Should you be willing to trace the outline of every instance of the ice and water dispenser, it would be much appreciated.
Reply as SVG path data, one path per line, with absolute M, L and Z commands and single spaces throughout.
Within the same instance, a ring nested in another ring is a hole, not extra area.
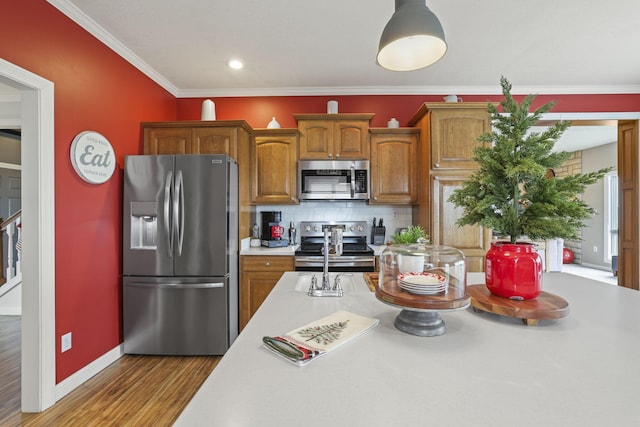
M 130 244 L 131 249 L 157 249 L 158 206 L 157 208 L 157 202 L 131 202 L 131 240 Z

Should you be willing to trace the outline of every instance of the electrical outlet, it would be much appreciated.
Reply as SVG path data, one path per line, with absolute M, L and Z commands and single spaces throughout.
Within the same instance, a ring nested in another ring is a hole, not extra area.
M 398 219 L 399 213 L 397 209 L 393 209 L 393 219 Z
M 598 252 L 598 246 L 593 246 L 593 252 L 596 253 Z
M 64 352 L 72 348 L 72 333 L 70 332 L 61 337 L 61 352 Z

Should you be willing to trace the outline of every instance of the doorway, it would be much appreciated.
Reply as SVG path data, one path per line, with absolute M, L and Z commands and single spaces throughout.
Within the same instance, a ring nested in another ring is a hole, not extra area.
M 22 142 L 21 153 L 23 174 L 21 199 L 22 203 L 23 244 L 22 253 L 23 280 L 22 295 L 21 405 L 23 412 L 41 412 L 55 403 L 55 278 L 54 141 L 54 88 L 53 83 L 0 58 L 0 82 L 15 88 L 20 92 L 21 102 L 20 126 L 22 130 Z
M 611 126 L 615 124 L 617 147 L 617 163 L 618 173 L 628 174 L 633 177 L 629 182 L 633 181 L 632 184 L 635 189 L 640 183 L 637 172 L 640 168 L 636 155 L 633 161 L 632 156 L 625 147 L 633 146 L 637 147 L 639 143 L 637 133 L 633 136 L 627 138 L 621 137 L 620 129 L 625 123 L 637 129 L 640 113 L 635 112 L 627 113 L 549 113 L 543 116 L 544 120 L 540 124 L 544 126 L 559 120 L 568 120 L 583 126 Z M 625 228 L 630 236 L 629 245 L 633 247 L 635 252 L 628 250 L 635 255 L 629 255 L 626 263 L 629 273 L 619 279 L 619 285 L 638 289 L 638 280 L 632 278 L 631 273 L 633 269 L 636 279 L 639 271 L 637 252 L 638 243 L 640 236 L 637 232 L 639 224 L 637 215 L 634 219 L 626 222 Z M 630 199 L 625 200 L 628 209 L 624 210 L 622 200 L 618 208 L 620 221 L 624 221 L 630 214 L 637 213 L 638 199 L 636 194 Z M 623 165 L 620 160 L 621 158 L 626 161 Z

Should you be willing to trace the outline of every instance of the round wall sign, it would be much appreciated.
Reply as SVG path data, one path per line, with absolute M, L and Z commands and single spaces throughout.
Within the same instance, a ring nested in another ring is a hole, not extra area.
M 112 175 L 115 169 L 115 153 L 111 145 L 107 139 L 99 133 L 91 131 L 85 131 L 80 133 L 74 138 L 71 146 L 70 157 L 74 168 L 77 174 L 85 181 L 92 184 L 100 184 L 106 182 Z

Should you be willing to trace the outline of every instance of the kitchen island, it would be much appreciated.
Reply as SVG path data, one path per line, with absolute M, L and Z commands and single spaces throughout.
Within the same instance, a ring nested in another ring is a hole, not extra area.
M 419 337 L 400 332 L 392 324 L 400 309 L 379 302 L 358 273 L 353 274 L 354 289 L 346 290 L 341 298 L 313 298 L 296 289 L 299 273 L 286 272 L 246 327 L 178 419 L 177 426 L 439 426 L 640 426 L 640 412 L 637 407 L 640 385 L 640 293 L 563 273 L 545 273 L 543 281 L 544 290 L 562 297 L 570 303 L 570 314 L 562 319 L 541 321 L 537 326 L 527 326 L 520 320 L 487 313 L 477 313 L 470 309 L 440 313 L 448 328 L 444 335 L 436 337 Z M 283 334 L 339 310 L 344 310 L 381 320 L 377 327 L 303 367 L 297 367 L 262 348 L 262 337 Z M 467 285 L 483 283 L 483 273 L 469 273 Z

